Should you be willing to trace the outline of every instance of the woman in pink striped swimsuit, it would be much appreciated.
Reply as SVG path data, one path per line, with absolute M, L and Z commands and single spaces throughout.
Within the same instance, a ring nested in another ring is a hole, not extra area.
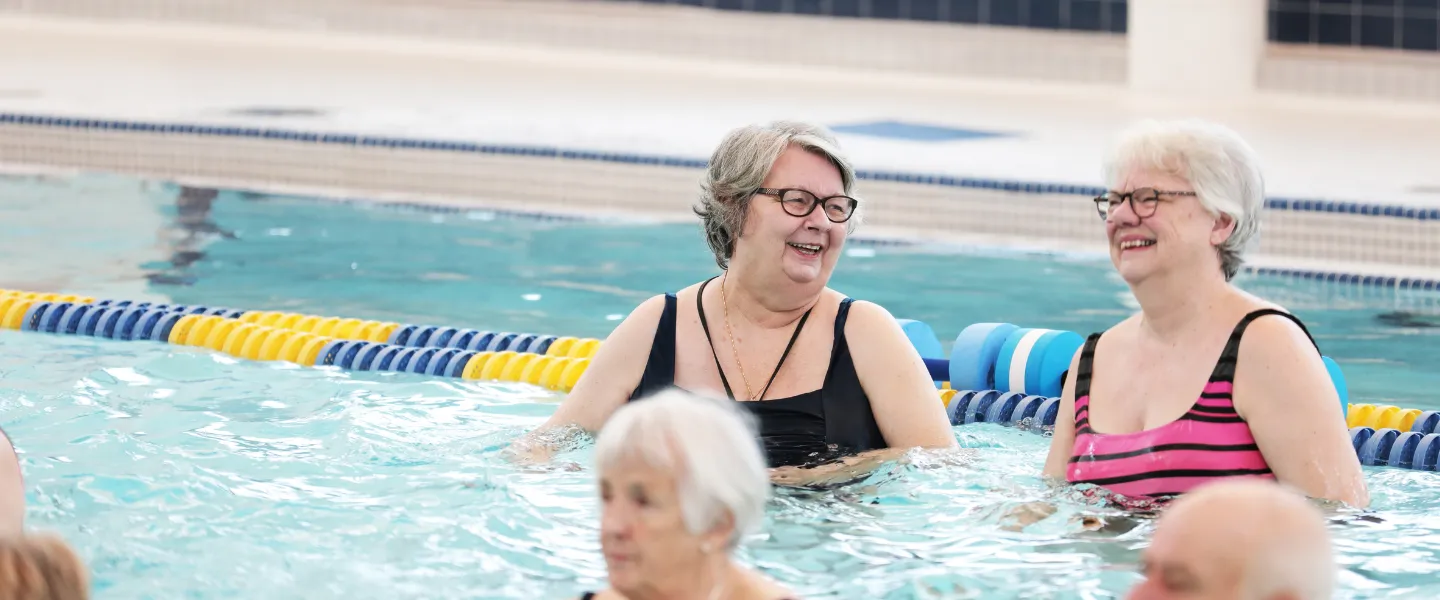
M 1070 482 L 1095 484 L 1127 499 L 1147 501 L 1181 494 L 1208 480 L 1225 477 L 1274 478 L 1309 495 L 1364 507 L 1370 501 L 1359 463 L 1348 436 L 1339 400 L 1314 341 L 1298 318 L 1230 283 L 1258 231 L 1264 186 L 1256 156 L 1244 141 L 1227 129 L 1200 121 L 1147 122 L 1124 134 L 1106 166 L 1107 183 L 1112 191 L 1096 199 L 1099 215 L 1104 219 L 1112 262 L 1140 305 L 1140 312 L 1102 333 L 1091 335 L 1071 366 L 1044 474 Z

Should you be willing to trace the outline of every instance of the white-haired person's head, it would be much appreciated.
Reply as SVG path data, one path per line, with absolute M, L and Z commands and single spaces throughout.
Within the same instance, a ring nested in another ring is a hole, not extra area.
M 1104 162 L 1104 177 L 1108 192 L 1096 199 L 1101 217 L 1106 219 L 1112 259 L 1123 277 L 1132 284 L 1158 271 L 1204 269 L 1219 273 L 1228 281 L 1237 273 L 1258 238 L 1265 191 L 1259 156 L 1236 132 L 1219 124 L 1198 120 L 1156 121 L 1144 120 L 1121 133 Z
M 1325 520 L 1320 510 L 1303 496 L 1272 481 L 1255 478 L 1235 478 L 1202 485 L 1173 502 L 1162 515 L 1143 559 L 1146 580 L 1131 590 L 1128 600 L 1194 599 L 1261 600 L 1317 600 L 1330 598 L 1335 584 L 1336 564 Z
M 779 598 L 785 591 L 767 578 L 736 563 L 733 554 L 745 537 L 760 530 L 772 485 L 752 417 L 733 402 L 702 397 L 673 388 L 620 407 L 599 432 L 594 451 L 602 507 L 601 540 L 611 589 L 589 598 L 666 598 L 683 591 L 721 591 L 729 598 Z

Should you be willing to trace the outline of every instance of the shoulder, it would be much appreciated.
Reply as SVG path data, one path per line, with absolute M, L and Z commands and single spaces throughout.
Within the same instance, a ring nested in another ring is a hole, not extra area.
M 884 307 L 873 302 L 861 300 L 851 300 L 845 317 L 844 334 L 847 338 L 863 339 L 872 344 L 884 340 L 890 341 L 907 339 L 895 317 Z
M 1292 318 L 1279 314 L 1268 314 L 1254 318 L 1246 328 L 1241 339 L 1239 350 L 1245 361 L 1280 359 L 1286 359 L 1310 355 L 1318 355 L 1316 345 L 1298 321 L 1298 317 Z M 1274 308 L 1284 311 L 1276 307 L 1266 306 L 1262 308 Z
M 894 322 L 894 316 L 882 306 L 871 301 L 850 299 L 850 306 L 847 318 L 852 322 L 858 321 L 863 324 L 871 324 L 888 322 Z M 842 302 L 846 299 L 842 295 Z
M 638 304 L 621 322 L 617 329 L 626 328 L 624 329 L 646 326 L 651 326 L 657 324 L 665 309 L 666 301 L 666 294 L 660 294 L 651 297 Z

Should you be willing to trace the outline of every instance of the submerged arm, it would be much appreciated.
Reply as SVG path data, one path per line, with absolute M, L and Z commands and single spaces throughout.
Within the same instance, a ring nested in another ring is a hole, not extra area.
M 648 354 L 665 302 L 664 296 L 656 296 L 642 303 L 624 319 L 599 347 L 582 376 L 551 417 L 540 426 L 516 440 L 507 448 L 506 455 L 518 462 L 547 462 L 555 451 L 556 433 L 567 427 L 576 427 L 590 433 L 598 431 L 613 412 L 626 402 L 643 374 Z

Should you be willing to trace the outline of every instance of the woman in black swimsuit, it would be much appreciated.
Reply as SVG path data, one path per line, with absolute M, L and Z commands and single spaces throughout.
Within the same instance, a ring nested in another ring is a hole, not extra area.
M 854 172 L 829 132 L 818 126 L 790 121 L 732 130 L 712 155 L 696 210 L 722 274 L 674 293 L 655 296 L 638 306 L 605 340 L 586 372 L 551 419 L 536 432 L 572 425 L 596 432 L 620 405 L 670 387 L 733 398 L 756 416 L 772 474 L 779 483 L 817 483 L 850 478 L 858 470 L 912 447 L 951 448 L 957 443 L 923 362 L 891 315 L 877 304 L 852 300 L 826 286 L 855 219 L 858 201 L 853 198 Z M 534 432 L 514 448 L 525 455 L 549 454 Z M 795 469 L 829 461 L 825 468 Z

